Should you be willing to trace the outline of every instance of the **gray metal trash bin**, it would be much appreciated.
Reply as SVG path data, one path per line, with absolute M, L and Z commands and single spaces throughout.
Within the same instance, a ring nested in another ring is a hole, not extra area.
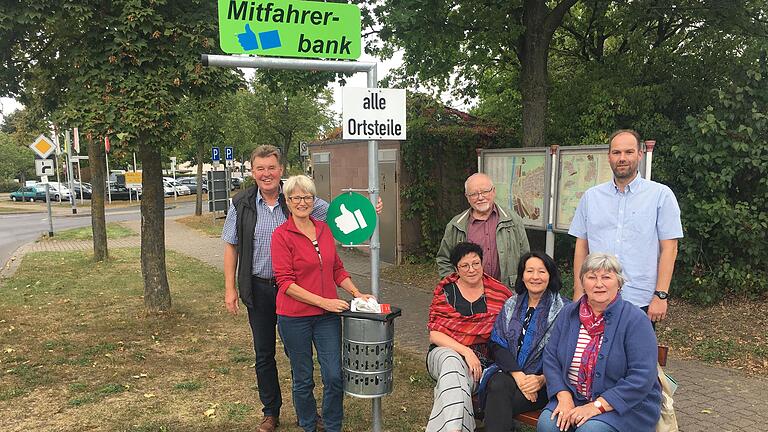
M 392 313 L 384 314 L 363 313 L 346 311 L 341 313 L 343 326 L 342 335 L 342 346 L 343 386 L 345 393 L 360 398 L 377 398 L 391 393 L 393 388 L 394 318 L 401 315 L 401 309 L 391 306 Z

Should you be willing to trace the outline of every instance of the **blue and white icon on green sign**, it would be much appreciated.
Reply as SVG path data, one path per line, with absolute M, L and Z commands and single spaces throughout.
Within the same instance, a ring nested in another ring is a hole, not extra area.
M 361 244 L 370 238 L 375 229 L 377 219 L 374 207 L 368 198 L 360 194 L 352 192 L 348 192 L 338 196 L 330 203 L 327 215 L 327 222 L 336 240 L 345 245 L 356 245 Z

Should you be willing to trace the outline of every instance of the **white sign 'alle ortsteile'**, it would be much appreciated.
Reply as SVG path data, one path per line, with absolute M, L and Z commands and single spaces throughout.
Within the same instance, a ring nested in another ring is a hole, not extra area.
M 342 101 L 343 139 L 348 140 L 406 140 L 406 93 L 405 89 L 358 88 L 342 87 Z

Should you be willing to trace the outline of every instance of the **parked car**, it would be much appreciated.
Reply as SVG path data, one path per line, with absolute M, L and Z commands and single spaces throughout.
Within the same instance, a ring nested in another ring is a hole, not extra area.
M 118 185 L 110 186 L 109 192 L 112 200 L 126 200 L 141 199 L 141 193 L 135 190 L 130 190 L 124 186 Z
M 10 194 L 10 199 L 15 202 L 18 201 L 28 201 L 32 202 L 37 201 L 45 201 L 45 189 L 39 190 L 33 186 L 25 186 L 20 188 L 16 191 Z
M 59 201 L 60 199 L 63 201 L 69 201 L 71 196 L 71 192 L 64 184 L 56 182 L 48 182 L 49 188 L 49 195 L 53 201 Z M 41 186 L 44 193 L 46 183 L 40 182 L 35 185 L 37 186 Z
M 184 177 L 177 180 L 178 183 L 185 186 L 189 188 L 192 195 L 197 193 L 197 177 Z M 207 182 L 203 181 L 202 190 L 203 193 L 208 193 Z
M 181 196 L 183 195 L 187 195 L 191 194 L 190 188 L 184 185 L 180 184 L 172 178 L 164 177 L 164 190 L 166 186 L 170 189 L 170 195 L 166 189 L 165 194 L 172 196 L 174 195 L 173 189 L 175 189 L 177 195 Z
M 92 189 L 89 183 L 81 183 L 75 182 L 73 184 L 73 188 L 72 192 L 74 193 L 76 198 L 90 199 L 92 195 Z
M 230 181 L 231 187 L 232 190 L 241 188 L 243 183 L 243 179 L 239 177 L 231 177 Z

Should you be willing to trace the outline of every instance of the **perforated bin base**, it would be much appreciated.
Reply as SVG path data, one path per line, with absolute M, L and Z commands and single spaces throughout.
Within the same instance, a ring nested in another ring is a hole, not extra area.
M 382 397 L 391 393 L 393 388 L 393 376 L 392 371 L 373 373 L 360 373 L 343 368 L 343 384 L 344 392 L 349 395 L 360 398 L 375 398 Z

